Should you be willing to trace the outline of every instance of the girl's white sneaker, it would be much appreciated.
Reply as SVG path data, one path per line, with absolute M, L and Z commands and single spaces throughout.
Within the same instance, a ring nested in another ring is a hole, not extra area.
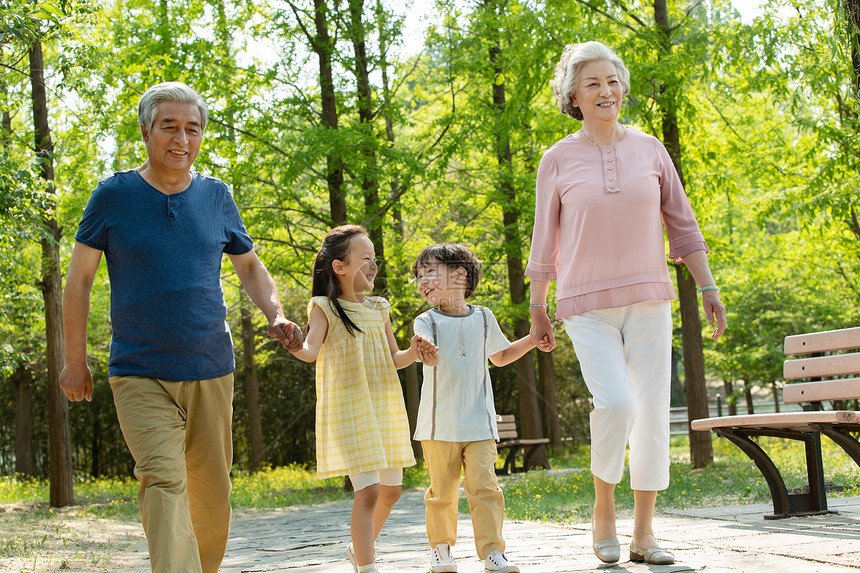
M 454 562 L 452 553 L 449 545 L 445 543 L 438 543 L 431 551 L 431 571 L 434 573 L 457 573 L 457 566 Z
M 519 573 L 520 571 L 519 567 L 511 563 L 504 554 L 498 551 L 494 551 L 485 559 L 485 573 Z
M 354 573 L 358 573 L 359 569 L 356 559 L 354 551 L 353 544 L 350 542 L 347 546 L 346 550 L 346 554 L 348 558 L 354 569 Z

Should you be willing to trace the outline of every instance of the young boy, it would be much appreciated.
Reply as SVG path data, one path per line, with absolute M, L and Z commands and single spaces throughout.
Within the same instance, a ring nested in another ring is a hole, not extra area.
M 487 362 L 488 358 L 495 366 L 503 366 L 516 360 L 535 347 L 527 335 L 511 344 L 504 336 L 492 312 L 486 308 L 465 303 L 475 290 L 481 274 L 480 262 L 472 251 L 461 245 L 444 243 L 425 248 L 419 255 L 412 268 L 421 295 L 433 308 L 418 316 L 413 324 L 415 333 L 433 341 L 438 349 L 419 352 L 424 378 L 414 439 L 420 440 L 432 482 L 425 495 L 426 528 L 431 548 L 431 569 L 434 573 L 457 572 L 450 548 L 456 543 L 457 513 L 461 468 L 465 471 L 465 493 L 468 500 L 478 556 L 485 561 L 485 571 L 489 573 L 512 573 L 521 571 L 505 557 L 505 542 L 502 536 L 504 513 L 504 498 L 495 474 L 497 430 L 493 396 Z

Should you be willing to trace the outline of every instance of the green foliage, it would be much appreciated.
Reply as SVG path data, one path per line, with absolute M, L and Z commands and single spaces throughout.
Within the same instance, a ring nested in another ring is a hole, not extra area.
M 774 0 L 766 6 L 765 14 L 755 25 L 763 36 L 761 48 L 772 54 L 761 71 L 773 90 L 786 98 L 783 104 L 789 122 L 813 142 L 809 148 L 800 150 L 806 172 L 799 184 L 791 188 L 773 190 L 765 196 L 762 212 L 792 219 L 806 228 L 821 225 L 846 226 L 852 230 L 854 241 L 860 240 L 856 223 L 857 189 L 860 182 L 860 147 L 857 136 L 860 131 L 860 101 L 856 98 L 857 72 L 851 65 L 852 36 L 846 33 L 842 4 L 839 0 L 797 3 Z M 788 12 L 791 16 L 780 18 Z
M 553 471 L 533 470 L 527 473 L 500 478 L 506 501 L 506 514 L 509 518 L 562 523 L 581 523 L 590 521 L 594 500 L 593 479 L 589 470 L 590 452 L 586 446 L 555 450 L 549 460 Z M 701 470 L 690 470 L 686 439 L 675 439 L 672 445 L 672 462 L 669 488 L 658 496 L 658 509 L 681 509 L 770 502 L 769 489 L 754 463 L 728 440 L 714 439 L 715 465 Z M 317 479 L 312 469 L 295 463 L 275 468 L 265 468 L 253 474 L 233 470 L 231 502 L 235 509 L 266 509 L 350 499 L 352 494 L 344 488 L 344 478 Z M 79 503 L 78 514 L 91 517 L 128 520 L 136 520 L 136 502 L 137 482 L 132 478 L 79 479 L 75 484 L 75 496 Z M 781 470 L 789 488 L 802 487 L 806 478 L 805 456 L 802 445 L 775 438 L 760 438 L 759 442 Z M 826 480 L 845 487 L 842 492 L 829 492 L 828 497 L 855 495 L 860 487 L 854 461 L 830 440 L 822 440 L 822 449 Z M 41 508 L 47 495 L 47 483 L 43 481 L 0 477 L 0 504 L 35 504 L 35 508 Z M 404 471 L 404 490 L 429 487 L 429 477 L 423 462 Z M 631 514 L 633 505 L 633 494 L 629 487 L 629 479 L 626 474 L 617 488 L 616 501 L 621 516 Z M 468 512 L 468 508 L 462 504 L 461 511 Z
M 81 213 L 95 184 L 113 171 L 136 168 L 146 158 L 136 118 L 137 100 L 147 87 L 162 80 L 182 80 L 196 88 L 209 102 L 211 120 L 196 168 L 230 184 L 259 253 L 277 282 L 288 318 L 304 323 L 313 255 L 331 224 L 326 161 L 333 156 L 342 161 L 348 220 L 381 230 L 394 331 L 401 342 L 408 338 L 413 318 L 425 308 L 408 273 L 414 256 L 427 244 L 445 240 L 465 243 L 476 250 L 486 270 L 474 300 L 493 309 L 509 337 L 525 309 L 511 305 L 508 258 L 526 260 L 532 223 L 534 172 L 543 150 L 580 126 L 555 108 L 548 82 L 564 44 L 596 38 L 616 48 L 632 72 L 633 88 L 624 109 L 624 122 L 660 137 L 659 99 L 670 97 L 678 116 L 687 191 L 712 251 L 711 264 L 729 311 L 729 328 L 721 341 L 705 345 L 709 374 L 729 381 L 780 385 L 781 339 L 790 333 L 855 325 L 860 301 L 860 228 L 857 224 L 858 112 L 852 81 L 850 30 L 839 0 L 772 0 L 753 24 L 742 24 L 730 2 L 667 2 L 672 31 L 666 38 L 655 31 L 652 3 L 495 0 L 470 3 L 438 1 L 420 54 L 404 52 L 403 14 L 383 3 L 365 2 L 360 25 L 350 23 L 347 4 L 327 1 L 338 128 L 324 126 L 311 0 L 271 5 L 259 2 L 112 0 L 98 6 L 77 0 L 0 5 L 0 144 L 0 473 L 13 471 L 15 395 L 9 376 L 22 364 L 35 372 L 37 407 L 42 408 L 45 385 L 44 326 L 39 285 L 41 218 L 49 207 L 32 155 L 26 49 L 37 33 L 44 42 L 55 152 L 57 217 L 65 231 L 60 245 L 65 267 Z M 266 460 L 273 468 L 313 462 L 314 368 L 294 360 L 263 335 L 264 319 L 257 312 L 254 323 Z M 110 335 L 109 282 L 103 266 L 93 288 L 87 346 L 96 384 L 93 403 L 72 404 L 70 411 L 76 469 L 92 475 L 130 475 L 131 461 L 120 438 L 106 377 Z M 555 361 L 562 435 L 584 444 L 590 403 L 572 349 L 559 324 Z M 237 468 L 249 464 L 246 370 L 240 344 L 240 286 L 226 259 L 222 277 L 237 354 L 234 438 Z M 518 412 L 517 379 L 514 365 L 492 369 L 498 412 Z M 358 70 L 352 40 L 360 27 L 367 41 L 371 115 L 359 116 Z M 34 417 L 37 459 L 45 459 L 44 416 Z M 504 86 L 505 106 L 493 105 L 492 87 Z M 500 161 L 499 141 L 510 142 L 510 161 Z M 376 206 L 366 205 L 368 184 L 380 195 Z
M 250 474 L 233 475 L 233 490 L 231 501 L 234 507 L 255 508 L 273 508 L 346 499 L 346 493 L 343 487 L 343 478 L 331 478 L 324 480 L 317 479 L 303 467 L 292 464 Z

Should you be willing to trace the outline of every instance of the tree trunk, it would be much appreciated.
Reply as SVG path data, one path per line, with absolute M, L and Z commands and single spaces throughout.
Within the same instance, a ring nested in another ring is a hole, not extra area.
M 47 367 L 48 373 L 47 388 L 49 423 L 49 451 L 50 503 L 51 507 L 63 507 L 74 503 L 68 403 L 58 383 L 58 377 L 62 367 L 63 354 L 62 307 L 62 294 L 59 247 L 61 230 L 53 216 L 53 208 L 49 207 L 44 215 L 47 237 L 42 239 L 42 272 L 41 285 L 45 307 L 45 325 L 47 345 Z M 49 193 L 54 194 L 53 182 L 54 178 L 52 158 L 53 146 L 49 129 L 46 91 L 41 43 L 37 40 L 29 50 L 30 73 L 35 134 L 35 147 L 40 165 L 40 176 L 48 182 Z
M 505 82 L 497 80 L 493 82 L 492 93 L 493 105 L 497 114 L 495 141 L 493 142 L 501 176 L 498 186 L 502 197 L 503 233 L 511 301 L 515 307 L 521 307 L 527 299 L 522 254 L 523 248 L 518 226 L 519 213 L 516 200 L 516 192 L 513 182 L 510 135 L 502 117 L 506 104 Z M 519 414 L 520 432 L 524 438 L 538 438 L 543 437 L 535 374 L 534 351 L 527 353 L 515 363 L 517 373 L 520 410 Z M 501 49 L 498 42 L 490 45 L 489 55 L 495 78 L 501 78 L 503 71 L 500 64 Z M 529 334 L 530 324 L 527 318 L 521 316 L 515 319 L 515 337 L 520 338 Z M 530 461 L 530 467 L 549 467 L 546 450 L 542 448 Z
M 405 400 L 410 430 L 410 436 L 414 436 L 417 425 L 418 412 L 420 400 L 420 388 L 418 372 L 419 368 L 418 364 L 413 363 L 401 371 L 405 388 Z M 421 447 L 420 441 L 412 440 L 411 443 L 413 451 L 413 455 L 418 459 L 423 459 L 423 451 Z
M 855 100 L 860 101 L 860 0 L 845 0 L 845 15 L 848 40 L 850 49 L 853 73 L 852 82 Z
M 685 386 L 687 402 L 688 421 L 709 417 L 705 379 L 701 324 L 698 308 L 698 298 L 695 282 L 684 267 L 678 265 L 676 269 L 681 311 L 685 372 Z M 689 430 L 691 460 L 694 468 L 703 468 L 713 462 L 713 451 L 710 433 Z
M 684 350 L 685 382 L 687 401 L 688 421 L 708 417 L 707 391 L 705 381 L 704 359 L 697 291 L 695 282 L 685 267 L 678 265 L 676 269 L 682 324 L 682 337 Z M 681 158 L 681 149 L 674 92 L 664 85 L 659 90 L 658 106 L 662 114 L 663 139 L 683 185 L 684 181 Z M 696 432 L 689 430 L 689 435 L 691 458 L 694 468 L 701 468 L 713 463 L 713 452 L 711 438 L 709 432 Z M 666 0 L 654 0 L 654 13 L 662 50 L 660 57 L 669 55 L 672 48 L 669 38 L 671 33 L 669 22 Z
M 365 159 L 361 169 L 361 189 L 364 200 L 365 212 L 365 224 L 368 229 L 368 235 L 374 245 L 378 266 L 376 289 L 385 294 L 388 290 L 387 271 L 386 267 L 381 206 L 380 201 L 375 137 L 373 104 L 366 44 L 366 32 L 363 20 L 363 0 L 349 0 L 350 24 L 350 34 L 354 50 L 354 72 L 357 82 L 357 107 L 362 133 L 362 153 Z
M 678 349 L 673 343 L 671 351 L 670 379 L 671 381 L 671 404 L 674 406 L 686 406 L 686 394 L 683 381 L 680 378 L 678 365 L 682 357 L 682 349 Z
M 537 383 L 540 390 L 540 417 L 542 422 L 543 436 L 549 438 L 551 446 L 557 447 L 561 445 L 561 434 L 558 410 L 558 403 L 553 354 L 537 351 Z M 527 146 L 523 153 L 525 172 L 531 175 L 535 173 L 535 155 L 533 146 Z M 521 125 L 524 131 L 529 134 L 529 139 L 533 141 L 533 130 L 531 124 L 527 121 L 523 121 Z
M 255 473 L 265 461 L 265 450 L 263 440 L 258 378 L 256 360 L 256 335 L 253 319 L 255 309 L 252 302 L 246 292 L 241 287 L 239 291 L 240 335 L 242 343 L 242 350 L 248 430 L 249 453 L 248 472 Z M 216 37 L 218 42 L 219 70 L 232 70 L 235 63 L 232 42 L 233 28 L 228 20 L 224 0 L 215 1 L 216 18 Z M 234 93 L 229 87 L 232 78 L 225 74 L 218 78 L 220 85 L 227 86 L 226 92 L 227 104 L 223 112 L 227 126 L 226 139 L 237 152 L 234 110 L 239 106 L 235 100 Z M 234 196 L 240 199 L 243 187 L 243 180 L 235 164 L 231 161 L 230 180 Z
M 245 373 L 245 387 L 248 415 L 249 444 L 250 448 L 249 471 L 255 473 L 265 461 L 265 452 L 262 429 L 261 410 L 259 400 L 259 385 L 256 361 L 256 339 L 251 304 L 247 296 L 243 292 L 240 305 L 243 354 L 243 358 Z
M 4 155 L 8 157 L 12 131 L 11 122 L 11 116 L 8 109 L 3 109 L 0 113 L 0 143 L 2 143 L 2 151 Z M 8 95 L 8 92 L 4 77 L 0 74 L 0 94 L 5 102 Z M 2 48 L 0 48 L 0 58 L 3 54 Z
M 734 395 L 733 384 L 731 380 L 724 380 L 723 384 L 727 407 L 728 415 L 732 416 L 737 414 L 736 402 L 734 399 Z
M 752 385 L 746 381 L 744 383 L 744 394 L 746 402 L 747 408 L 747 414 L 753 415 L 755 411 L 751 389 Z
M 101 412 L 98 403 L 91 404 L 92 421 L 90 446 L 91 454 L 90 475 L 94 478 L 98 478 L 101 474 L 102 431 Z
M 15 407 L 15 437 L 16 459 L 15 474 L 22 477 L 33 477 L 35 473 L 35 467 L 33 451 L 33 426 L 32 403 L 33 375 L 29 368 L 21 364 L 11 376 L 11 380 L 15 387 L 16 402 Z
M 377 0 L 376 9 L 379 36 L 380 66 L 382 81 L 383 104 L 382 111 L 385 123 L 386 139 L 390 147 L 394 148 L 396 141 L 392 116 L 392 105 L 388 69 L 387 52 L 390 44 L 383 6 L 381 0 Z M 402 371 L 401 377 L 403 381 L 406 407 L 410 428 L 410 436 L 414 435 L 416 427 L 420 400 L 420 388 L 417 363 L 412 363 Z M 403 193 L 397 169 L 391 169 L 392 177 L 390 184 L 391 213 L 394 224 L 393 228 L 398 246 L 406 243 L 405 230 L 399 197 Z M 403 297 L 398 297 L 398 309 L 402 317 L 409 313 L 409 305 Z M 418 460 L 424 456 L 420 442 L 412 440 L 413 453 Z M 408 264 L 403 264 L 402 257 L 398 257 L 401 271 L 408 274 Z M 405 330 L 411 338 L 412 328 Z
M 333 75 L 332 57 L 335 47 L 328 28 L 328 8 L 325 0 L 314 0 L 314 18 L 316 35 L 311 42 L 312 48 L 317 55 L 319 64 L 319 79 L 322 111 L 321 120 L 323 125 L 334 132 L 338 130 L 338 115 Z M 335 226 L 347 223 L 347 209 L 345 192 L 343 188 L 344 183 L 343 162 L 340 154 L 330 149 L 326 157 L 326 177 L 328 188 L 331 220 Z
M 551 446 L 557 447 L 561 445 L 561 436 L 558 409 L 554 364 L 552 354 L 538 351 L 538 374 L 541 390 L 541 414 L 544 436 L 549 438 Z
M 780 411 L 780 401 L 781 403 L 779 389 L 776 381 L 775 380 L 771 382 L 772 397 L 774 402 L 774 412 L 779 413 Z

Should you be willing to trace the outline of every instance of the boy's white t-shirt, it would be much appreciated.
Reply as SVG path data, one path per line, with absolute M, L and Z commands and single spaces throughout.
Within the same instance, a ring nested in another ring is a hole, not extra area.
M 492 388 L 488 366 L 488 356 L 506 349 L 511 345 L 502 332 L 493 313 L 484 307 L 471 305 L 466 315 L 451 315 L 434 308 L 419 315 L 414 322 L 414 333 L 434 341 L 431 315 L 436 324 L 435 344 L 439 347 L 439 364 L 435 367 L 423 366 L 423 383 L 414 440 L 436 440 L 458 442 L 498 439 Z M 484 319 L 486 317 L 486 337 Z

